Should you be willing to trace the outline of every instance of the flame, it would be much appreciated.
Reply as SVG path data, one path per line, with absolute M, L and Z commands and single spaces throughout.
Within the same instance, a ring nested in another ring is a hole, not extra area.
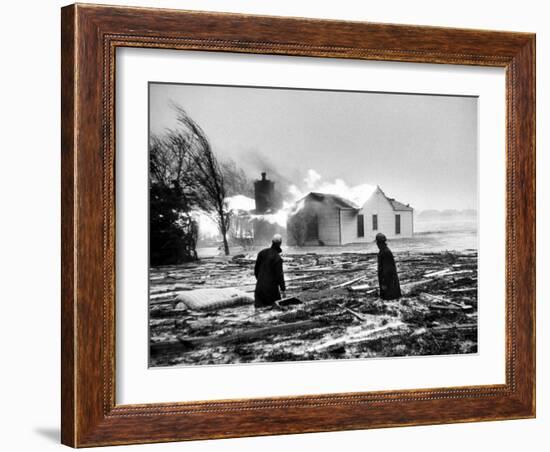
M 239 211 L 243 211 L 248 212 L 255 208 L 255 200 L 246 196 L 242 195 L 236 195 L 234 196 L 225 198 L 226 209 L 231 212 Z

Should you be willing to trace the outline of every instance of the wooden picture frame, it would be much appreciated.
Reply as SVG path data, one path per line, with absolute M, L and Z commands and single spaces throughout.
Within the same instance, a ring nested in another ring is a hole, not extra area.
M 535 417 L 535 34 L 443 28 L 152 9 L 82 5 L 77 4 L 62 8 L 62 382 L 62 443 L 76 447 L 296 433 L 523 418 Z M 119 47 L 135 47 L 357 59 L 502 67 L 506 69 L 506 383 L 501 385 L 315 395 L 307 396 L 118 406 L 115 402 L 115 104 L 115 50 Z

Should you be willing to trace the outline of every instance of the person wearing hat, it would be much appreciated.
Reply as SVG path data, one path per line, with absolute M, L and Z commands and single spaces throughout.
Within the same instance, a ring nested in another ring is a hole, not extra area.
M 401 291 L 395 263 L 393 255 L 387 244 L 387 240 L 385 235 L 379 232 L 376 236 L 376 243 L 379 249 L 378 258 L 378 269 L 379 291 L 380 298 L 387 300 L 397 299 L 401 297 Z
M 280 255 L 281 251 L 282 238 L 280 234 L 275 234 L 272 239 L 272 243 L 271 247 L 260 251 L 257 257 L 255 265 L 255 276 L 257 281 L 254 294 L 255 301 L 254 306 L 258 308 L 273 306 L 276 301 L 281 299 L 281 290 L 284 299 L 286 289 L 283 268 L 283 261 Z

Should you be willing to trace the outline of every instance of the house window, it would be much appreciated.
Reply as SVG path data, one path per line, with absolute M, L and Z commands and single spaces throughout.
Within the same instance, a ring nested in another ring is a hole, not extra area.
M 364 237 L 364 215 L 358 215 L 357 218 L 357 237 Z
M 396 215 L 395 216 L 395 233 L 396 235 L 401 233 L 401 218 L 399 214 L 398 214 Z
M 374 231 L 378 230 L 378 218 L 377 214 L 373 214 L 372 217 L 372 230 Z

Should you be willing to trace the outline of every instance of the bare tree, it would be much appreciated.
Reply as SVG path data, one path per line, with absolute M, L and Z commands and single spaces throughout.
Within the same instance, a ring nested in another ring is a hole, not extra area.
M 226 209 L 225 199 L 228 194 L 223 171 L 202 128 L 191 118 L 183 108 L 176 104 L 171 104 L 177 115 L 177 120 L 182 129 L 180 133 L 189 148 L 189 154 L 192 164 L 192 180 L 198 195 L 197 200 L 201 208 L 215 220 L 222 237 L 225 255 L 229 255 L 229 246 L 227 236 L 229 225 L 230 217 Z

